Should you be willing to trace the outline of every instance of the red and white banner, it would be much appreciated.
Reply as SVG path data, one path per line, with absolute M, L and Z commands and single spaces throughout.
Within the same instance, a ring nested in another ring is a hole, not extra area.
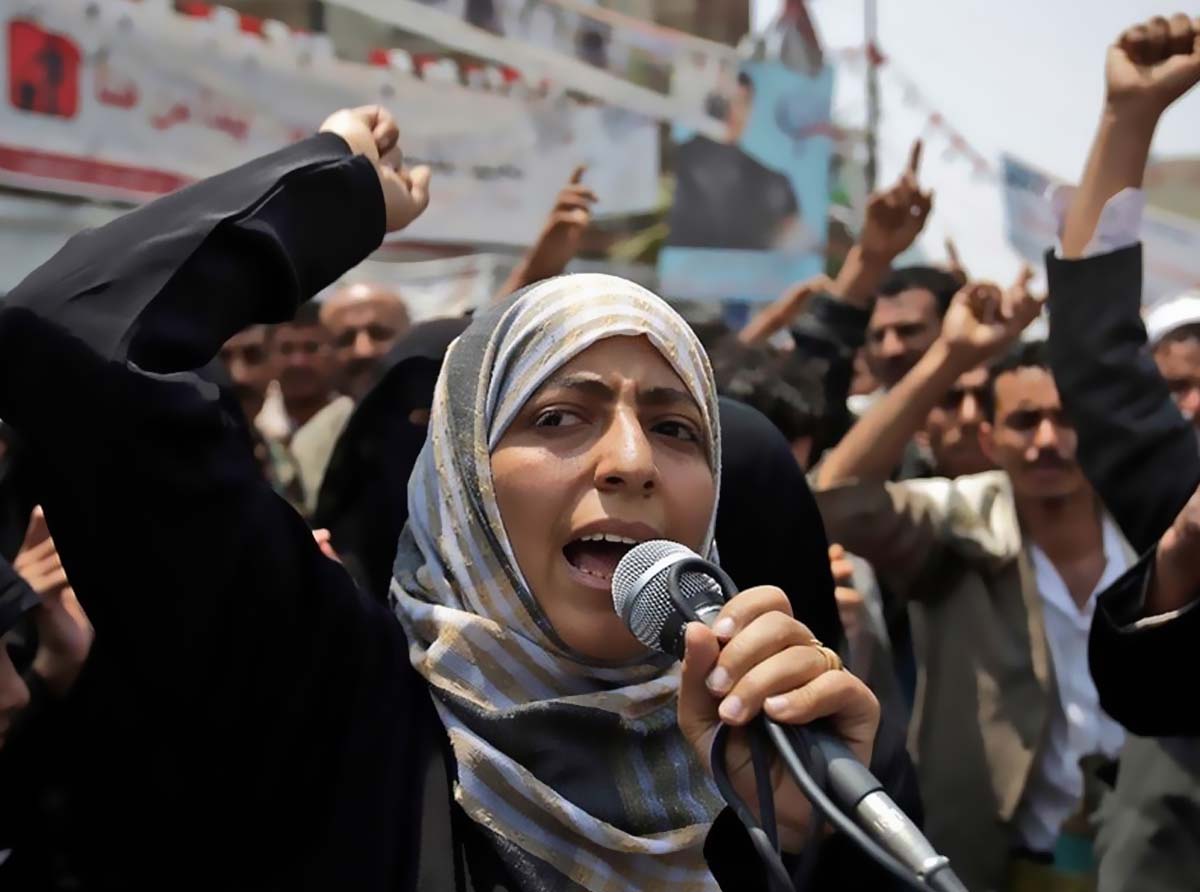
M 45 0 L 35 4 L 12 3 L 0 21 L 0 70 L 5 80 L 0 112 L 0 184 L 103 199 L 141 202 L 311 134 L 328 112 L 347 106 L 381 102 L 397 114 L 406 157 L 432 164 L 435 170 L 431 210 L 403 235 L 410 240 L 521 245 L 532 240 L 574 164 L 589 164 L 587 180 L 601 195 L 600 215 L 644 212 L 655 206 L 658 195 L 658 131 L 655 122 L 629 111 L 546 96 L 526 88 L 508 72 L 491 71 L 474 90 L 440 74 L 437 65 L 418 78 L 410 61 L 391 53 L 370 66 L 336 60 L 324 37 L 292 32 L 277 23 L 258 22 L 217 7 L 202 15 L 179 15 L 166 0 L 87 2 L 83 0 Z
M 703 100 L 717 83 L 721 73 L 737 67 L 739 55 L 734 48 L 607 9 L 587 0 L 327 0 L 328 6 L 344 8 L 459 51 L 515 68 L 537 83 L 544 83 L 557 92 L 571 91 L 659 120 L 686 127 L 717 138 L 723 126 L 705 107 Z

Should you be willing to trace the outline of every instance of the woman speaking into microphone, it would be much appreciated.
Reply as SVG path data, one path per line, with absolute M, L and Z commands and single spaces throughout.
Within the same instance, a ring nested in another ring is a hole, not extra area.
M 613 611 L 609 582 L 617 560 L 637 542 L 662 537 L 712 555 L 721 449 L 714 388 L 705 353 L 683 320 L 646 289 L 608 275 L 565 276 L 540 283 L 479 315 L 449 351 L 434 397 L 428 437 L 409 485 L 409 523 L 399 543 L 390 610 L 358 590 L 340 565 L 324 557 L 301 520 L 264 482 L 217 393 L 197 371 L 229 336 L 249 324 L 277 321 L 418 216 L 427 201 L 428 170 L 389 166 L 398 131 L 386 112 L 368 108 L 337 113 L 316 137 L 158 201 L 74 240 L 10 294 L 0 314 L 0 411 L 38 451 L 45 516 L 98 637 L 91 683 L 128 685 L 144 707 L 133 759 L 108 767 L 124 793 L 95 806 L 85 861 L 98 883 L 120 876 L 124 888 L 447 890 L 752 890 L 766 887 L 744 831 L 724 810 L 705 759 L 718 723 L 742 726 L 762 711 L 783 724 L 826 718 L 861 761 L 870 761 L 879 716 L 875 698 L 791 615 L 788 599 L 776 588 L 751 588 L 729 601 L 714 629 L 689 628 L 683 669 L 641 646 Z M 803 855 L 813 814 L 806 800 L 779 772 L 773 790 L 782 847 Z M 887 888 L 865 859 L 829 840 L 815 842 L 819 875 L 854 888 Z M 742 798 L 755 802 L 753 773 L 735 742 L 726 767 Z

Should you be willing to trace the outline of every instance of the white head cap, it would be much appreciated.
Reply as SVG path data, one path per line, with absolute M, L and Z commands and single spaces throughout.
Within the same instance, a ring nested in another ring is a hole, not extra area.
M 1146 315 L 1145 324 L 1150 345 L 1155 346 L 1170 334 L 1186 326 L 1200 325 L 1200 291 L 1190 290 L 1157 305 Z

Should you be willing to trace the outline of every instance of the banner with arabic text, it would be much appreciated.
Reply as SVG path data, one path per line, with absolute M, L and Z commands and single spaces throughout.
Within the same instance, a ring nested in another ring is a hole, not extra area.
M 534 239 L 556 194 L 576 163 L 589 164 L 588 181 L 602 192 L 598 215 L 646 212 L 656 204 L 658 185 L 657 126 L 651 120 L 621 109 L 544 96 L 506 83 L 473 90 L 455 83 L 427 81 L 385 65 L 350 64 L 334 58 L 320 37 L 290 32 L 248 33 L 224 16 L 205 18 L 177 14 L 164 2 L 46 0 L 22 15 L 11 9 L 0 17 L 0 68 L 7 84 L 0 106 L 0 185 L 119 201 L 140 202 L 236 165 L 311 134 L 329 112 L 344 107 L 380 102 L 398 117 L 405 157 L 431 164 L 435 171 L 430 209 L 403 237 L 416 241 L 523 245 Z

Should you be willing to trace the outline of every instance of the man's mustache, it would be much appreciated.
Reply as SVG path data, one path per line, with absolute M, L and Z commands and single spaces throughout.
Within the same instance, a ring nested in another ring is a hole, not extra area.
M 1028 463 L 1028 467 L 1032 469 L 1045 470 L 1069 470 L 1075 466 L 1075 461 L 1062 455 L 1056 451 L 1042 451 L 1036 459 Z
M 381 363 L 381 359 L 360 357 L 347 361 L 344 366 L 344 373 L 349 377 L 356 377 L 374 372 Z

